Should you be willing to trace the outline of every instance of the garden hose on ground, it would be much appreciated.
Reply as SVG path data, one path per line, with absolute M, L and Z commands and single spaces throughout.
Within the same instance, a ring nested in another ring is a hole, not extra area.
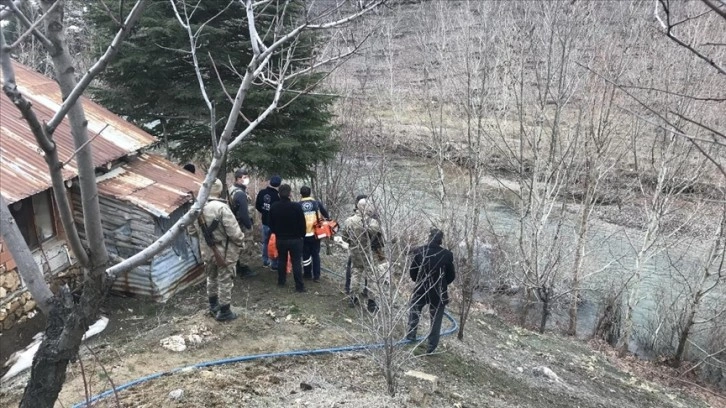
M 337 347 L 305 350 L 295 350 L 282 352 L 246 355 L 202 362 L 187 366 L 179 367 L 166 371 L 145 376 L 131 381 L 91 397 L 89 400 L 75 404 L 72 408 L 81 408 L 112 395 L 115 393 L 161 377 L 202 368 L 218 366 L 235 363 L 271 358 L 321 355 L 366 350 L 372 350 L 384 347 L 385 343 L 373 343 L 369 344 L 350 345 Z M 446 311 L 444 315 L 452 325 L 446 330 L 441 332 L 441 336 L 449 335 L 455 332 L 458 328 L 458 324 L 454 318 Z M 395 345 L 404 345 L 422 340 L 425 337 L 422 336 L 413 341 L 403 340 L 398 341 Z M 321 268 L 327 273 L 341 277 L 343 276 L 326 268 Z

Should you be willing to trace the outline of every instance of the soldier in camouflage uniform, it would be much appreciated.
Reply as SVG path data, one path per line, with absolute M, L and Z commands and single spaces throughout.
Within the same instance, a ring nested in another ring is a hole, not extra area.
M 219 321 L 227 321 L 235 319 L 236 315 L 230 308 L 233 279 L 236 264 L 244 244 L 244 235 L 241 230 L 234 215 L 225 200 L 220 197 L 222 192 L 222 184 L 220 180 L 216 180 L 210 191 L 210 197 L 202 211 L 202 218 L 208 229 L 214 225 L 216 220 L 217 225 L 211 232 L 217 249 L 225 261 L 225 266 L 220 267 L 216 264 L 213 251 L 207 244 L 202 235 L 201 226 L 196 222 L 190 226 L 190 234 L 198 236 L 207 279 L 207 292 L 209 300 L 210 313 Z
M 371 275 L 376 270 L 377 257 L 372 250 L 372 240 L 379 236 L 381 231 L 380 224 L 373 216 L 375 212 L 373 205 L 365 199 L 361 199 L 357 205 L 357 210 L 352 216 L 345 220 L 342 230 L 342 238 L 349 246 L 351 262 L 351 278 L 349 303 L 351 308 L 360 303 L 359 296 L 361 292 L 361 283 L 365 278 L 370 283 L 377 281 L 376 277 Z M 377 309 L 371 287 L 368 287 L 368 311 L 373 312 Z

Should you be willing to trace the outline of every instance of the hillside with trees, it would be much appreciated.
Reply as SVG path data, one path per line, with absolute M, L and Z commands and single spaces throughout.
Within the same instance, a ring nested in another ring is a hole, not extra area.
M 71 292 L 50 293 L 39 270 L 21 269 L 24 281 L 41 283 L 30 290 L 50 322 L 28 380 L 2 389 L 0 402 L 35 408 L 90 400 L 93 394 L 156 372 L 224 358 L 279 352 L 285 356 L 177 371 L 106 396 L 106 405 L 276 406 L 281 405 L 614 407 L 725 406 L 726 376 L 726 3 L 721 0 L 672 0 L 504 2 L 464 0 L 170 1 L 2 1 L 0 5 L 3 90 L 30 126 L 49 167 L 61 220 L 84 271 L 85 283 Z M 353 198 L 364 191 L 375 206 L 385 241 L 379 259 L 367 260 L 368 286 L 379 304 L 376 313 L 347 308 L 342 290 L 347 252 L 330 241 L 324 247 L 325 280 L 311 293 L 300 295 L 274 288 L 273 276 L 259 266 L 258 248 L 247 248 L 250 264 L 260 277 L 235 281 L 235 306 L 243 318 L 226 327 L 204 316 L 203 284 L 162 305 L 105 296 L 109 279 L 154 257 L 196 219 L 214 181 L 239 166 L 250 167 L 260 183 L 276 172 L 297 187 L 307 183 L 341 223 L 353 210 Z M 104 245 L 94 168 L 88 159 L 93 143 L 83 116 L 82 94 L 159 137 L 159 149 L 178 162 L 195 161 L 206 170 L 204 183 L 189 211 L 152 245 L 128 259 L 111 259 Z M 401 341 L 410 308 L 410 253 L 424 241 L 431 226 L 442 230 L 458 271 L 448 311 L 456 321 L 439 354 L 421 357 Z M 81 239 L 73 223 L 53 139 L 54 128 L 65 117 L 72 125 L 78 158 L 86 236 Z M 11 58 L 30 65 L 60 82 L 64 101 L 50 120 L 41 122 L 14 83 Z M 81 336 L 100 311 L 112 319 L 107 334 L 81 348 Z M 345 347 L 363 344 L 376 346 L 319 357 L 323 352 L 291 358 L 288 351 Z M 161 346 L 171 336 L 196 339 L 185 353 L 171 352 Z M 26 245 L 6 239 L 15 257 L 32 256 Z M 3 200 L 3 238 L 12 226 Z

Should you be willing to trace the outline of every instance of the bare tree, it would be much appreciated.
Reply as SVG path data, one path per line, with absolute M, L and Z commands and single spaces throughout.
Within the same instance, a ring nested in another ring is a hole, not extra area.
M 674 366 L 679 366 L 684 359 L 690 337 L 694 326 L 704 324 L 721 319 L 726 311 L 726 307 L 719 308 L 710 316 L 700 319 L 696 318 L 702 306 L 703 299 L 711 293 L 719 289 L 726 277 L 726 204 L 724 204 L 716 230 L 712 237 L 708 249 L 699 265 L 700 273 L 696 274 L 697 278 L 693 285 L 688 285 L 688 302 L 685 309 L 686 313 L 677 341 L 677 346 L 673 360 Z
M 418 47 L 423 58 L 423 98 L 426 110 L 425 119 L 430 136 L 424 143 L 436 165 L 437 176 L 435 182 L 438 207 L 437 227 L 445 232 L 457 256 L 457 286 L 461 289 L 458 339 L 463 339 L 470 309 L 474 301 L 474 294 L 485 268 L 490 268 L 489 262 L 485 262 L 487 247 L 481 238 L 484 232 L 482 222 L 484 218 L 482 180 L 491 151 L 485 144 L 489 121 L 494 105 L 493 100 L 498 97 L 495 72 L 502 67 L 502 59 L 488 53 L 488 47 L 497 42 L 502 32 L 494 22 L 503 8 L 494 3 L 463 1 L 456 8 L 446 1 L 437 1 L 422 11 L 421 17 L 425 22 L 425 29 L 420 30 Z
M 369 293 L 376 304 L 377 310 L 372 314 L 364 312 L 367 329 L 374 337 L 376 341 L 384 343 L 382 351 L 374 355 L 386 381 L 388 394 L 392 396 L 396 394 L 401 368 L 410 356 L 407 350 L 401 348 L 400 343 L 403 338 L 403 329 L 407 322 L 409 312 L 408 299 L 410 284 L 408 277 L 409 255 L 414 245 L 410 238 L 420 234 L 422 225 L 406 222 L 416 216 L 416 209 L 406 204 L 411 202 L 411 191 L 397 191 L 396 187 L 401 180 L 394 180 L 388 168 L 388 161 L 384 158 L 373 172 L 376 182 L 369 189 L 371 202 L 375 203 L 385 243 L 378 256 L 374 253 L 373 258 L 367 260 L 367 285 Z
M 576 166 L 577 187 L 580 191 L 571 193 L 579 204 L 579 213 L 576 221 L 574 255 L 572 263 L 570 300 L 569 305 L 569 317 L 567 333 L 573 336 L 577 335 L 578 305 L 581 300 L 581 291 L 583 287 L 583 271 L 587 254 L 586 247 L 590 240 L 588 235 L 593 214 L 597 206 L 605 200 L 603 189 L 607 188 L 605 180 L 622 159 L 627 150 L 624 143 L 619 143 L 616 137 L 619 132 L 616 119 L 620 116 L 616 110 L 616 87 L 602 81 L 594 80 L 592 86 L 587 92 L 588 103 L 587 111 L 580 114 L 584 117 L 582 127 L 583 141 L 579 148 L 578 156 L 581 157 Z M 617 70 L 621 72 L 624 59 L 621 59 Z M 616 196 L 609 200 L 620 200 Z
M 502 147 L 516 166 L 516 179 L 519 186 L 515 193 L 518 199 L 517 209 L 519 214 L 517 244 L 522 283 L 525 288 L 520 323 L 525 323 L 529 310 L 535 299 L 542 303 L 542 309 L 539 330 L 543 332 L 551 311 L 552 304 L 561 294 L 556 294 L 556 287 L 568 252 L 563 242 L 563 229 L 566 221 L 565 202 L 559 200 L 574 177 L 576 152 L 582 140 L 581 117 L 575 118 L 575 126 L 563 126 L 566 112 L 578 87 L 580 73 L 572 73 L 571 59 L 579 33 L 574 24 L 574 14 L 563 13 L 567 8 L 565 3 L 545 3 L 527 19 L 522 20 L 520 30 L 533 34 L 518 40 L 522 55 L 510 71 L 517 118 L 516 144 L 500 135 Z M 537 29 L 537 22 L 540 17 L 546 22 L 543 30 Z M 527 68 L 526 64 L 531 58 L 538 62 L 534 67 Z M 524 85 L 534 82 L 532 87 Z M 546 48 L 540 49 L 540 43 Z M 568 17 L 560 17 L 561 13 Z
M 622 325 L 622 334 L 617 346 L 621 354 L 627 352 L 633 329 L 633 312 L 641 298 L 641 290 L 645 265 L 655 256 L 674 244 L 683 227 L 687 225 L 698 212 L 694 211 L 676 222 L 673 226 L 664 231 L 666 217 L 672 216 L 676 199 L 700 178 L 705 165 L 705 159 L 700 158 L 696 149 L 688 145 L 688 142 L 671 133 L 663 131 L 661 136 L 654 139 L 650 152 L 655 161 L 652 166 L 655 173 L 655 180 L 649 179 L 650 171 L 645 168 L 637 169 L 639 190 L 643 201 L 642 209 L 645 222 L 645 230 L 637 244 L 632 244 L 636 251 L 632 271 L 625 284 L 626 299 Z
M 409 295 L 412 284 L 409 280 L 408 268 L 410 263 L 409 255 L 414 246 L 425 236 L 426 226 L 408 221 L 422 215 L 421 209 L 410 205 L 414 198 L 412 191 L 396 188 L 402 183 L 410 182 L 410 178 L 395 171 L 390 165 L 390 161 L 386 153 L 369 157 L 356 156 L 357 160 L 352 166 L 366 169 L 365 174 L 357 180 L 354 187 L 368 194 L 366 206 L 370 216 L 380 225 L 382 246 L 374 250 L 364 251 L 365 258 L 363 268 L 355 273 L 362 273 L 361 281 L 365 281 L 365 289 L 356 303 L 348 303 L 354 309 L 358 317 L 356 322 L 367 335 L 366 341 L 381 344 L 382 348 L 370 351 L 372 358 L 381 371 L 386 383 L 387 393 L 392 396 L 396 394 L 401 368 L 411 357 L 410 352 L 400 346 L 405 334 L 405 328 L 409 313 Z M 358 237 L 348 236 L 349 241 L 356 242 Z M 344 229 L 346 220 L 342 220 Z M 350 296 L 359 296 L 352 292 Z M 354 341 L 362 341 L 358 337 Z
M 66 36 L 63 0 L 41 0 L 38 20 L 32 21 L 21 12 L 24 1 L 3 0 L 0 19 L 14 15 L 46 49 L 52 60 L 57 80 L 61 88 L 64 103 L 49 121 L 42 122 L 17 87 L 9 51 L 19 43 L 8 44 L 0 36 L 0 45 L 4 92 L 19 109 L 45 154 L 62 223 L 72 249 L 84 272 L 83 286 L 80 296 L 74 300 L 69 293 L 62 293 L 52 298 L 48 317 L 49 323 L 45 339 L 36 356 L 30 379 L 21 403 L 21 407 L 49 407 L 53 405 L 64 382 L 67 363 L 77 355 L 82 335 L 96 316 L 110 277 L 143 264 L 164 248 L 194 220 L 207 199 L 209 191 L 228 149 L 236 146 L 275 109 L 279 109 L 278 103 L 288 80 L 327 63 L 345 57 L 340 55 L 321 61 L 312 61 L 307 68 L 291 73 L 289 69 L 290 47 L 304 33 L 311 30 L 327 30 L 345 25 L 379 6 L 384 0 L 366 2 L 360 10 L 347 14 L 339 6 L 317 16 L 309 15 L 297 25 L 287 29 L 280 23 L 272 36 L 258 34 L 255 18 L 271 1 L 239 0 L 247 12 L 247 27 L 253 56 L 240 80 L 232 109 L 221 135 L 212 134 L 212 159 L 206 178 L 190 210 L 156 242 L 136 255 L 111 266 L 104 242 L 92 156 L 92 148 L 88 141 L 87 123 L 80 98 L 94 77 L 105 68 L 142 14 L 146 1 L 138 0 L 130 11 L 104 55 L 77 81 L 75 73 L 76 69 Z M 75 226 L 62 178 L 61 167 L 52 133 L 67 115 L 74 140 L 86 235 L 86 242 L 82 241 Z M 269 106 L 239 134 L 233 134 L 247 92 L 257 79 L 274 88 L 276 92 Z M 24 260 L 30 253 L 23 240 L 12 239 L 11 228 L 3 228 L 3 237 L 13 253 Z M 20 272 L 25 281 L 44 282 L 39 269 L 21 265 Z M 29 285 L 32 295 L 38 299 L 46 299 L 48 294 Z M 209 111 L 213 129 L 215 124 L 213 107 Z M 203 78 L 199 77 L 200 89 L 204 92 Z M 192 45 L 195 39 L 189 28 Z M 325 19 L 338 15 L 332 22 Z M 271 63 L 280 60 L 282 64 Z
M 14 3 L 5 1 L 4 5 L 26 24 L 27 28 L 44 45 L 51 57 L 64 102 L 54 117 L 42 124 L 30 104 L 17 89 L 8 46 L 0 33 L 0 59 L 4 79 L 3 90 L 18 108 L 32 131 L 40 147 L 44 152 L 53 184 L 54 196 L 69 243 L 84 273 L 82 293 L 78 301 L 74 301 L 69 292 L 62 292 L 51 300 L 46 335 L 36 355 L 29 382 L 20 407 L 48 407 L 53 405 L 65 379 L 66 368 L 70 360 L 77 355 L 82 337 L 89 325 L 94 321 L 105 292 L 107 279 L 106 273 L 109 257 L 105 246 L 100 214 L 91 146 L 88 142 L 87 121 L 79 98 L 93 77 L 101 71 L 117 51 L 118 47 L 140 16 L 145 5 L 145 1 L 138 1 L 104 55 L 80 80 L 76 80 L 73 59 L 68 49 L 64 27 L 62 1 L 41 1 L 42 17 L 38 24 L 29 22 Z M 67 114 L 76 149 L 75 155 L 82 200 L 84 204 L 83 216 L 88 244 L 82 242 L 73 221 L 73 216 L 61 173 L 62 166 L 53 139 L 53 132 Z M 15 246 L 14 252 L 23 257 L 30 253 L 24 240 L 14 240 L 6 236 L 3 228 L 4 239 L 9 247 Z M 19 270 L 24 279 L 45 282 L 40 271 L 36 268 Z M 30 286 L 31 294 L 42 300 L 45 293 L 32 293 L 35 288 Z M 43 33 L 38 27 L 42 23 Z

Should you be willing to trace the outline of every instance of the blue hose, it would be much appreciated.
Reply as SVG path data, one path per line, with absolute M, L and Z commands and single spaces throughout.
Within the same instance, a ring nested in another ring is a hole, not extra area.
M 187 366 L 179 367 L 166 371 L 145 376 L 131 381 L 109 390 L 103 392 L 92 397 L 87 401 L 75 404 L 72 408 L 81 408 L 86 407 L 90 404 L 124 390 L 145 382 L 184 371 L 203 368 L 270 358 L 285 357 L 322 355 L 364 350 L 372 350 L 384 347 L 386 343 L 374 343 L 372 344 L 366 344 L 352 345 L 328 348 L 305 350 L 294 350 L 290 351 L 239 356 L 216 360 L 202 362 Z M 449 335 L 455 332 L 458 328 L 458 324 L 454 318 L 446 311 L 443 315 L 451 322 L 451 327 L 441 333 L 441 336 Z M 422 336 L 413 341 L 404 339 L 397 342 L 394 345 L 398 346 L 422 340 L 424 337 Z M 322 268 L 327 273 L 339 276 L 342 276 L 326 268 Z

